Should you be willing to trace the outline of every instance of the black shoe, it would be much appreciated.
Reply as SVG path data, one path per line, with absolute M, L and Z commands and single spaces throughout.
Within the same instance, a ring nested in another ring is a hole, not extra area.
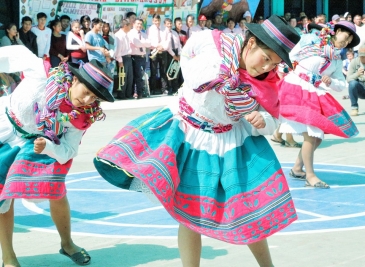
M 143 98 L 140 94 L 137 98 L 138 99 L 142 99 Z

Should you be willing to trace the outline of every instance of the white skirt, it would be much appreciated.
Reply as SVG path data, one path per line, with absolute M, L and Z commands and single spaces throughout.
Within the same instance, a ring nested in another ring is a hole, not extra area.
M 289 120 L 281 116 L 280 115 L 279 121 L 280 119 L 280 125 L 279 132 L 282 133 L 288 133 L 296 135 L 302 135 L 303 132 L 307 132 L 309 136 L 315 137 L 317 138 L 324 139 L 324 132 L 320 129 L 314 126 L 308 125 L 303 124 L 295 121 Z

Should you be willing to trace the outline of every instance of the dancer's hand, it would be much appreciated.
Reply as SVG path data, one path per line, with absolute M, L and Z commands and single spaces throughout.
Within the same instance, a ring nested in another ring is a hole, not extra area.
M 324 82 L 326 86 L 329 86 L 330 85 L 332 80 L 331 79 L 329 76 L 322 76 L 321 82 L 322 80 L 323 84 Z
M 34 142 L 34 152 L 38 154 L 39 154 L 44 150 L 46 146 L 46 142 L 45 138 L 41 137 L 39 138 L 37 138 Z
M 256 128 L 259 129 L 264 128 L 266 125 L 266 123 L 264 118 L 261 113 L 257 111 L 253 111 L 253 112 L 245 116 L 245 119 L 252 125 Z

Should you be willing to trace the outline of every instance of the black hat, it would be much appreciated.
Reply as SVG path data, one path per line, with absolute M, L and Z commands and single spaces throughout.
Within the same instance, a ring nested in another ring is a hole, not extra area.
M 72 73 L 78 78 L 81 83 L 85 84 L 85 86 L 99 98 L 106 101 L 110 102 L 114 102 L 114 99 L 112 95 L 109 90 L 112 86 L 113 82 L 113 78 L 112 78 L 109 70 L 101 63 L 94 59 L 89 62 L 84 64 L 68 63 L 69 68 Z
M 360 43 L 360 39 L 358 35 L 356 33 L 356 29 L 355 25 L 351 22 L 347 21 L 341 21 L 337 23 L 336 23 L 334 27 L 334 31 L 336 32 L 338 28 L 341 28 L 351 33 L 353 37 L 353 40 L 345 47 L 348 48 L 352 48 L 356 46 Z
M 308 33 L 309 32 L 311 31 L 309 30 L 315 29 L 319 31 L 323 30 L 321 29 L 327 26 L 326 25 L 313 23 L 311 23 L 307 24 Z
M 245 24 L 249 31 L 254 35 L 267 46 L 271 49 L 292 69 L 292 65 L 289 57 L 289 53 L 299 41 L 300 37 L 293 27 L 292 27 L 283 19 L 276 15 L 272 15 L 261 24 Z

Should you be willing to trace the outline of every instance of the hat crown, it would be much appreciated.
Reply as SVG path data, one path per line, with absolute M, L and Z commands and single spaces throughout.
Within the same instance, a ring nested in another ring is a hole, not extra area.
M 356 29 L 355 24 L 351 23 L 353 22 L 345 21 L 341 21 L 337 23 L 336 26 L 337 27 L 339 27 L 341 25 L 346 27 L 350 29 L 355 32 L 356 32 Z
M 300 37 L 293 27 L 288 24 L 284 19 L 278 16 L 274 15 L 272 15 L 261 24 L 264 29 L 275 41 L 281 47 L 288 53 L 290 52 L 299 41 Z

